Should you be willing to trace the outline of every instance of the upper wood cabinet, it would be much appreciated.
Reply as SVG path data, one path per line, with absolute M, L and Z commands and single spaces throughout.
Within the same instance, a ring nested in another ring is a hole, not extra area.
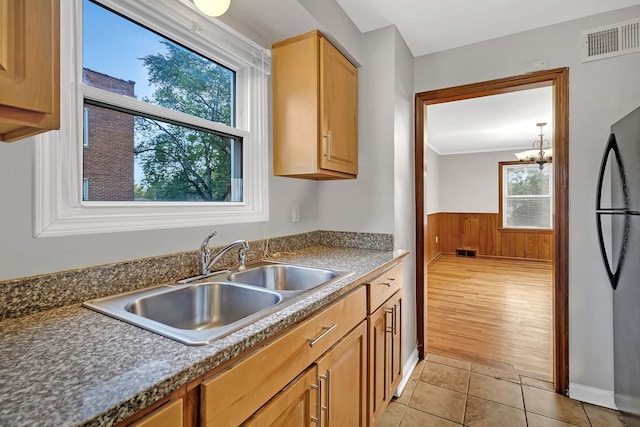
M 53 129 L 58 129 L 60 121 L 59 88 L 59 0 L 0 0 L 0 141 L 13 141 Z
M 276 43 L 272 47 L 274 175 L 321 180 L 355 178 L 358 171 L 358 120 L 357 69 L 317 30 Z

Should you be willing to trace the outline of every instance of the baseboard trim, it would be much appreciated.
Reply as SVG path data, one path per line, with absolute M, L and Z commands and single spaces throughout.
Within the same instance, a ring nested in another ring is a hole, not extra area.
M 596 405 L 617 410 L 615 403 L 613 390 L 607 390 L 570 382 L 569 387 L 569 396 L 573 399 Z
M 403 368 L 403 377 L 394 395 L 395 397 L 400 397 L 406 386 L 413 371 L 417 365 L 419 360 L 419 355 L 418 350 L 419 349 L 415 348 L 404 365 Z

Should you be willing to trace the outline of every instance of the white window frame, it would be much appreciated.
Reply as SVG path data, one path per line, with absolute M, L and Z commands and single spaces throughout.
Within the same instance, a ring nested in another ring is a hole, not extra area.
M 97 0 L 102 4 L 180 43 L 236 72 L 236 128 L 210 122 L 179 112 L 170 113 L 181 121 L 216 131 L 243 136 L 243 157 L 242 202 L 112 202 L 82 201 L 83 185 L 82 165 L 83 135 L 83 100 L 85 96 L 123 107 L 135 105 L 136 110 L 140 109 L 140 101 L 87 86 L 82 83 L 82 0 L 61 1 L 61 40 L 60 59 L 61 129 L 37 136 L 35 154 L 34 237 L 89 234 L 122 231 L 143 230 L 268 221 L 268 76 L 270 69 L 270 51 L 262 48 L 217 20 L 206 17 L 197 11 L 191 2 L 186 0 Z M 161 110 L 165 115 L 168 110 L 146 103 L 143 110 L 152 114 Z
M 508 197 L 507 192 L 507 188 L 508 174 L 505 170 L 510 167 L 538 167 L 538 165 L 533 163 L 522 163 L 508 162 L 500 165 L 502 169 L 501 174 L 502 178 L 501 187 L 502 199 L 500 199 L 502 215 L 502 227 L 505 229 L 511 229 L 516 230 L 520 229 L 541 230 L 553 230 L 554 200 L 554 173 L 553 164 L 549 163 L 544 165 L 545 168 L 551 168 L 549 183 L 549 196 L 540 195 L 514 196 Z M 507 200 L 518 198 L 518 197 L 529 198 L 535 197 L 546 198 L 548 197 L 550 201 L 549 209 L 550 227 L 523 226 L 517 226 L 507 225 Z

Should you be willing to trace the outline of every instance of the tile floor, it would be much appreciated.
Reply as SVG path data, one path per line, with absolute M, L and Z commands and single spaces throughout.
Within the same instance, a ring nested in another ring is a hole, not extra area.
M 552 383 L 521 374 L 436 355 L 430 353 L 425 361 L 420 361 L 413 373 L 401 397 L 394 398 L 375 427 L 584 427 L 624 427 L 616 411 L 580 402 L 554 393 Z

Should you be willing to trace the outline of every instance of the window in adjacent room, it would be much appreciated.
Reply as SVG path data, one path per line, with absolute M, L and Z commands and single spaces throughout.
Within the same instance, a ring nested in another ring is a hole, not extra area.
M 553 225 L 553 165 L 549 163 L 541 170 L 537 164 L 525 164 L 517 162 L 500 162 L 500 183 L 502 228 L 541 229 L 552 229 Z

